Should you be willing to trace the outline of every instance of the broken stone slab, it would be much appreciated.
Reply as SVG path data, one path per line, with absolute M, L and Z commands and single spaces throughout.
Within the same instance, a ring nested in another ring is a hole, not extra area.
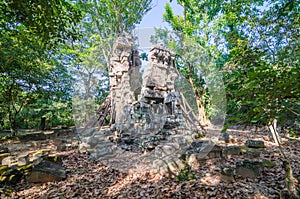
M 16 166 L 8 167 L 2 166 L 1 168 L 0 166 L 1 173 L 0 184 L 4 183 L 7 184 L 14 184 L 19 183 L 23 176 L 23 174 L 21 171 L 20 172 Z
M 187 163 L 191 168 L 193 170 L 197 170 L 199 169 L 201 165 L 200 166 L 200 162 L 195 154 L 191 154 L 187 159 Z
M 2 162 L 3 159 L 10 156 L 12 154 L 8 153 L 4 153 L 0 154 L 0 161 Z
M 221 158 L 222 156 L 222 149 L 223 147 L 216 145 L 215 144 L 209 153 L 208 152 L 208 157 L 211 158 Z
M 201 159 L 216 158 L 220 158 L 222 155 L 222 147 L 219 146 L 214 144 L 211 140 L 194 140 L 191 145 L 187 150 L 186 153 L 187 155 L 194 154 L 196 155 L 199 160 Z
M 250 148 L 265 148 L 264 142 L 259 140 L 247 140 L 246 142 L 246 146 L 248 146 Z
M 240 161 L 236 163 L 236 175 L 245 178 L 254 178 L 258 177 L 261 173 L 261 171 L 263 167 L 262 163 L 258 162 L 253 162 L 246 160 L 244 161 Z
M 56 149 L 58 152 L 63 152 L 67 150 L 67 148 L 66 144 L 60 144 L 62 145 L 58 145 Z
M 58 181 L 62 180 L 66 178 L 66 173 L 65 168 L 61 166 L 61 165 L 47 160 L 43 160 L 38 164 L 34 166 L 32 170 L 27 179 L 28 182 L 33 183 L 40 183 L 49 182 Z
M 257 149 L 253 148 L 249 148 L 246 152 L 245 154 L 247 158 L 255 158 L 260 157 L 261 151 Z
M 18 162 L 17 165 L 20 166 L 24 166 L 29 164 L 30 162 L 30 160 L 29 155 L 25 155 L 23 156 L 19 156 L 17 162 Z
M 4 157 L 6 158 L 2 159 L 2 165 L 6 165 L 10 167 L 17 164 L 17 161 L 15 156 L 7 156 L 9 157 Z
M 224 147 L 222 151 L 222 156 L 225 158 L 229 158 L 233 156 L 234 155 L 240 155 L 241 153 L 241 148 L 238 146 L 227 146 L 229 147 Z
M 234 179 L 234 173 L 235 169 L 234 168 L 229 166 L 224 165 L 222 166 L 221 167 L 221 179 L 224 181 L 233 181 Z

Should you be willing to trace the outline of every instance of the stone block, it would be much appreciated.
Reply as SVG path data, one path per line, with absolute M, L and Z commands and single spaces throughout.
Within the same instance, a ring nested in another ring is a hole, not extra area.
M 191 154 L 188 158 L 188 162 L 187 160 L 189 166 L 190 166 L 192 170 L 198 170 L 200 167 L 201 166 L 199 160 L 198 160 L 196 155 L 195 154 Z
M 222 156 L 225 158 L 229 158 L 233 156 L 234 155 L 239 155 L 241 154 L 241 150 L 239 146 L 231 146 L 227 147 L 224 147 L 222 151 Z
M 56 150 L 59 152 L 62 152 L 67 150 L 67 148 L 66 144 L 60 144 L 62 145 L 58 145 Z
M 19 183 L 23 176 L 23 173 L 15 166 L 9 167 L 1 166 L 0 168 L 1 174 L 0 183 L 10 184 L 14 184 Z
M 26 156 L 22 156 L 18 157 L 18 166 L 24 166 L 29 164 L 30 163 L 29 156 L 30 155 L 24 155 Z
M 6 165 L 10 167 L 17 164 L 16 158 L 13 156 L 9 156 L 2 159 L 2 165 Z
M 247 140 L 246 142 L 246 146 L 248 146 L 250 148 L 265 148 L 264 142 L 259 140 Z
M 246 157 L 251 158 L 256 158 L 260 156 L 261 152 L 260 150 L 253 148 L 249 148 L 246 152 Z
M 191 154 L 195 154 L 196 155 L 198 159 L 217 158 L 221 157 L 221 153 L 222 151 L 220 146 L 214 145 L 214 143 L 212 141 L 208 140 L 194 140 L 191 145 L 187 150 L 186 153 L 187 155 Z
M 211 158 L 221 158 L 222 156 L 222 147 L 217 145 L 214 145 L 210 152 L 208 153 L 208 157 Z
M 224 181 L 233 181 L 234 179 L 234 168 L 229 166 L 223 166 L 225 165 L 221 166 L 221 179 Z
M 12 154 L 8 153 L 4 153 L 0 154 L 0 161 L 2 162 L 3 159 L 10 156 Z
M 59 181 L 65 178 L 66 176 L 66 172 L 64 168 L 60 165 L 47 160 L 44 160 L 39 163 L 39 164 L 34 166 L 32 170 L 27 179 L 28 182 L 35 183 L 43 183 L 48 182 Z
M 236 163 L 236 175 L 239 176 L 246 178 L 255 178 L 259 176 L 261 174 L 262 164 L 258 162 L 242 161 L 240 161 Z

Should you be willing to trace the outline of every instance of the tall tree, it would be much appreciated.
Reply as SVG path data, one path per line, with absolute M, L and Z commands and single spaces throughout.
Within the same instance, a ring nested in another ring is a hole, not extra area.
M 227 46 L 228 52 L 228 59 L 224 66 L 226 73 L 225 79 L 226 81 L 229 100 L 233 104 L 238 104 L 236 112 L 232 114 L 231 120 L 243 124 L 247 124 L 260 123 L 268 126 L 285 159 L 284 163 L 286 172 L 286 184 L 290 195 L 296 198 L 297 194 L 293 180 L 289 158 L 285 154 L 280 142 L 280 136 L 277 130 L 277 120 L 280 124 L 284 124 L 288 120 L 296 120 L 299 116 L 300 103 L 299 64 L 299 38 L 300 34 L 299 23 L 299 1 L 271 0 L 273 1 L 228 1 L 223 3 L 218 12 L 220 29 Z
M 55 51 L 67 40 L 75 38 L 79 35 L 75 31 L 74 26 L 80 19 L 80 11 L 75 8 L 74 5 L 66 1 L 22 1 L 6 0 L 0 2 L 0 71 L 1 87 L 0 92 L 1 102 L 1 106 L 8 115 L 11 131 L 15 133 L 17 115 L 20 113 L 26 104 L 31 103 L 36 99 L 36 94 L 40 93 L 51 88 L 51 82 L 53 79 L 53 73 L 57 66 L 51 62 L 55 56 Z
M 152 38 L 152 42 L 163 42 L 165 45 L 176 53 L 176 64 L 180 72 L 188 81 L 191 85 L 195 93 L 197 104 L 199 117 L 199 121 L 204 124 L 209 123 L 209 118 L 212 118 L 216 113 L 212 115 L 212 106 L 208 106 L 211 100 L 207 86 L 209 82 L 216 85 L 211 87 L 216 87 L 217 83 L 210 79 L 208 74 L 217 68 L 215 60 L 218 55 L 218 51 L 210 44 L 212 41 L 212 37 L 214 33 L 211 27 L 211 22 L 208 17 L 207 11 L 199 9 L 199 1 L 192 1 L 180 0 L 176 2 L 183 7 L 183 15 L 175 15 L 169 3 L 166 4 L 164 16 L 164 20 L 168 22 L 173 29 L 173 33 L 170 34 L 168 30 L 161 29 L 157 29 L 156 36 Z M 217 76 L 216 72 L 213 73 Z M 219 86 L 219 92 L 221 90 Z
M 138 0 L 134 1 L 128 0 L 123 1 L 117 0 L 89 0 L 87 1 L 79 1 L 79 4 L 85 12 L 85 18 L 82 23 L 81 27 L 84 33 L 84 37 L 76 47 L 79 51 L 75 52 L 77 60 L 74 64 L 78 75 L 82 81 L 82 87 L 84 87 L 83 91 L 85 96 L 83 98 L 86 103 L 86 107 L 82 107 L 82 103 L 79 103 L 82 109 L 86 110 L 88 114 L 84 116 L 87 122 L 91 117 L 88 111 L 89 108 L 94 102 L 90 100 L 98 94 L 103 92 L 106 97 L 106 92 L 99 91 L 99 88 L 102 89 L 108 88 L 107 82 L 113 45 L 118 36 L 125 31 L 130 33 L 141 20 L 145 13 L 147 13 L 151 8 L 151 0 Z M 99 102 L 104 100 L 95 100 Z
M 232 111 L 232 107 L 229 107 L 230 116 L 229 123 L 249 124 L 258 123 L 268 125 L 285 159 L 284 163 L 287 174 L 286 178 L 287 186 L 290 195 L 295 197 L 297 195 L 293 181 L 289 158 L 285 156 L 284 150 L 280 144 L 280 137 L 277 131 L 276 124 L 278 120 L 280 125 L 289 120 L 298 120 L 300 107 L 299 98 L 300 89 L 299 80 L 299 35 L 300 31 L 299 24 L 299 0 L 277 0 L 263 1 L 243 0 L 217 1 L 213 0 L 195 1 L 177 0 L 184 8 L 183 17 L 177 16 L 173 14 L 171 9 L 166 7 L 165 20 L 170 21 L 174 31 L 179 35 L 177 41 L 183 49 L 186 36 L 195 35 L 203 46 L 208 45 L 219 50 L 220 54 L 217 54 L 217 65 L 223 68 L 225 73 L 224 78 L 226 85 L 229 104 L 234 105 L 235 111 Z M 193 22 L 199 26 L 204 25 L 203 29 L 194 29 Z
M 110 57 L 112 52 L 113 44 L 117 37 L 124 31 L 131 33 L 137 24 L 141 22 L 142 18 L 151 8 L 151 4 L 152 0 L 139 0 L 133 1 L 127 0 L 123 1 L 117 0 L 91 0 L 87 1 L 80 1 L 82 7 L 86 13 L 86 18 L 84 23 L 83 21 L 83 27 L 86 31 L 87 41 L 88 43 L 91 39 L 98 45 L 95 45 L 94 51 L 97 51 L 98 56 L 104 56 L 104 66 L 105 70 L 109 70 Z

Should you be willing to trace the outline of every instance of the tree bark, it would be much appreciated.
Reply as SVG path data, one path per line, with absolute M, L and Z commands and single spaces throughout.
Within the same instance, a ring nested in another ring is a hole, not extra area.
M 285 160 L 283 162 L 283 168 L 285 171 L 285 180 L 286 190 L 283 190 L 280 194 L 280 198 L 283 199 L 299 199 L 300 197 L 296 188 L 294 179 L 292 167 L 291 166 L 289 157 L 286 155 L 283 149 L 280 135 L 279 134 L 276 127 L 277 122 L 276 119 L 273 119 L 269 125 L 269 130 L 270 128 L 271 133 L 276 144 L 278 144 L 279 149 Z
M 269 123 L 268 127 L 270 131 L 275 143 L 278 145 L 282 144 L 281 143 L 281 138 L 277 130 L 277 121 L 278 120 L 274 119 Z
M 280 197 L 282 198 L 286 198 L 293 199 L 293 198 L 298 199 L 300 198 L 299 194 L 296 188 L 294 180 L 295 180 L 293 175 L 293 171 L 289 160 L 285 160 L 284 162 L 283 160 L 283 167 L 286 173 L 285 180 L 286 187 L 287 191 L 287 193 L 284 193 L 284 190 Z
M 46 124 L 46 117 L 41 117 L 40 130 L 45 130 Z

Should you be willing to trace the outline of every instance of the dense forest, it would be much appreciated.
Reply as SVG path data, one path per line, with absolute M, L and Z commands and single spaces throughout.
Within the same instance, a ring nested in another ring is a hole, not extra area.
M 287 162 L 287 170 L 292 166 L 281 145 L 281 137 L 286 136 L 295 137 L 299 136 L 300 116 L 300 0 L 231 0 L 227 1 L 203 0 L 181 0 L 171 1 L 165 5 L 165 11 L 162 18 L 169 24 L 169 28 L 157 28 L 151 38 L 152 43 L 160 43 L 175 53 L 175 61 L 178 71 L 189 83 L 195 94 L 200 123 L 207 126 L 220 109 L 214 105 L 215 95 L 207 87 L 208 81 L 215 81 L 205 76 L 207 71 L 213 71 L 221 85 L 211 84 L 222 87 L 218 92 L 224 92 L 224 99 L 217 99 L 226 105 L 221 109 L 226 111 L 226 115 L 223 133 L 233 125 L 267 127 L 274 142 L 278 144 Z M 151 12 L 153 5 L 152 0 L 78 0 L 74 1 L 66 0 L 44 0 L 34 1 L 2 0 L 0 5 L 0 129 L 2 133 L 11 137 L 18 136 L 21 131 L 26 129 L 45 130 L 57 127 L 70 127 L 79 124 L 74 119 L 74 97 L 91 98 L 96 101 L 90 110 L 92 115 L 109 95 L 109 70 L 114 41 L 125 31 L 134 35 L 134 30 L 146 13 Z M 175 14 L 170 3 L 177 3 L 184 12 L 179 15 Z M 141 59 L 146 60 L 147 52 L 140 54 Z M 295 189 L 292 184 L 289 190 L 296 196 Z M 84 96 L 80 95 L 83 89 Z

